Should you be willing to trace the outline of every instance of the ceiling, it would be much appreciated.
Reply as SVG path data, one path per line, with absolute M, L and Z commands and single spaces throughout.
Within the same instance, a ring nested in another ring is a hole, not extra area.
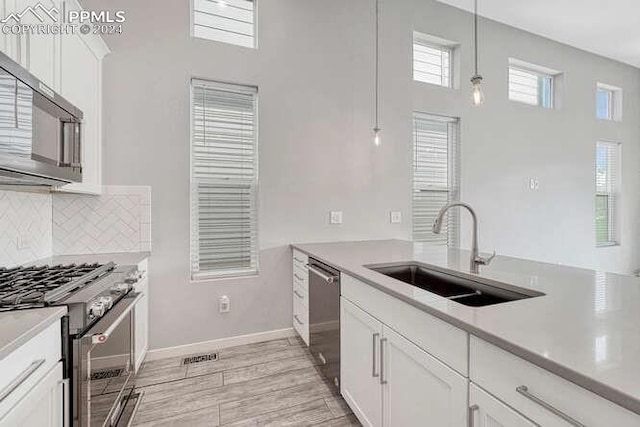
M 490 19 L 533 33 L 640 68 L 640 0 L 478 0 L 479 14 Z M 473 11 L 473 0 L 437 0 L 467 11 Z

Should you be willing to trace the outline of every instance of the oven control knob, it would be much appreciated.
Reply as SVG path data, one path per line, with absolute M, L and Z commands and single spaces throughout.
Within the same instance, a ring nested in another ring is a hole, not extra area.
M 91 318 L 94 318 L 103 316 L 106 310 L 106 308 L 104 304 L 100 301 L 94 301 L 90 306 L 88 311 Z
M 113 303 L 113 298 L 110 296 L 104 296 L 99 298 L 99 302 L 103 304 L 105 308 L 105 309 L 109 309 L 112 307 Z
M 129 289 L 129 285 L 126 283 L 124 283 L 120 282 L 122 283 L 117 283 L 111 287 L 111 292 L 114 293 L 126 293 Z

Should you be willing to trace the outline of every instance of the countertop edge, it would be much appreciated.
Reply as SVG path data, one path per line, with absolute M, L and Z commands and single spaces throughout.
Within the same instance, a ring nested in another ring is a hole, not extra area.
M 537 366 L 554 374 L 634 413 L 640 415 L 640 400 L 635 398 L 612 387 L 579 373 L 566 366 L 559 364 L 476 327 L 431 307 L 414 301 L 352 271 L 348 268 L 322 258 L 308 251 L 297 244 L 291 244 L 290 247 L 331 266 L 381 291 L 415 307 L 498 347 Z
M 63 306 L 58 307 L 49 307 L 35 310 L 51 310 L 50 315 L 42 319 L 41 321 L 22 333 L 15 339 L 1 348 L 0 349 L 0 360 L 2 360 L 14 351 L 46 328 L 54 322 L 60 319 L 67 314 L 67 309 Z

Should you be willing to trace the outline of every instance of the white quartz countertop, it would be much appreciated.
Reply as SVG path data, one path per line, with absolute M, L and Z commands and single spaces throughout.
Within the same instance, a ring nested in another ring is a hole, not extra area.
M 0 313 L 0 360 L 4 359 L 5 357 L 66 314 L 66 307 L 53 307 L 49 308 L 43 308 L 22 310 L 18 310 Z
M 542 292 L 543 296 L 476 308 L 457 303 L 368 269 L 364 265 L 414 261 L 468 273 L 469 269 L 469 252 L 398 240 L 304 244 L 294 244 L 293 247 L 309 255 L 473 334 L 612 401 L 640 415 L 640 278 L 501 256 L 497 256 L 490 266 L 482 266 L 479 276 L 527 289 Z
M 103 264 L 109 262 L 113 262 L 118 265 L 135 265 L 147 258 L 151 256 L 151 252 L 128 252 L 126 253 L 89 254 L 87 254 L 54 256 L 40 259 L 29 264 L 32 265 L 49 265 L 91 263 L 99 263 Z

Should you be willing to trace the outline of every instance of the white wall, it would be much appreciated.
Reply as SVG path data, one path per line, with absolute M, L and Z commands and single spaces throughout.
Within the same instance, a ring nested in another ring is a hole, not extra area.
M 189 38 L 189 1 L 164 2 L 160 9 L 153 0 L 112 0 L 108 7 L 128 12 L 123 34 L 105 38 L 112 51 L 105 61 L 105 181 L 111 185 L 153 185 L 152 214 L 154 247 L 151 270 L 151 348 L 159 348 L 291 326 L 290 242 L 410 237 L 411 177 L 411 109 L 462 117 L 462 197 L 477 208 L 481 222 L 481 247 L 487 251 L 495 247 L 500 253 L 581 265 L 599 265 L 628 272 L 637 265 L 637 201 L 636 190 L 639 126 L 629 119 L 639 117 L 640 71 L 494 23 L 483 23 L 481 64 L 486 83 L 486 106 L 471 110 L 465 79 L 470 75 L 470 15 L 429 0 L 382 0 L 382 108 L 383 146 L 372 147 L 372 0 L 265 0 L 259 4 L 259 50 L 252 50 Z M 261 271 L 259 277 L 189 283 L 189 81 L 192 76 L 259 86 L 260 223 Z M 593 146 L 600 136 L 623 140 L 625 192 L 622 247 L 595 251 L 593 237 Z M 506 100 L 506 65 L 510 55 L 567 72 L 566 102 L 561 110 L 545 111 L 511 103 Z M 463 43 L 462 60 L 463 90 L 453 91 L 411 82 L 411 28 Z M 595 80 L 601 80 L 625 89 L 625 122 L 621 125 L 595 122 Z M 221 316 L 216 311 L 218 295 L 231 296 L 232 312 Z M 344 225 L 328 225 L 329 210 L 344 210 Z M 403 210 L 404 224 L 389 225 L 389 210 Z M 540 179 L 540 191 L 526 191 L 526 180 L 531 175 Z M 104 1 L 85 0 L 86 9 L 104 9 Z M 463 245 L 470 240 L 463 229 Z

